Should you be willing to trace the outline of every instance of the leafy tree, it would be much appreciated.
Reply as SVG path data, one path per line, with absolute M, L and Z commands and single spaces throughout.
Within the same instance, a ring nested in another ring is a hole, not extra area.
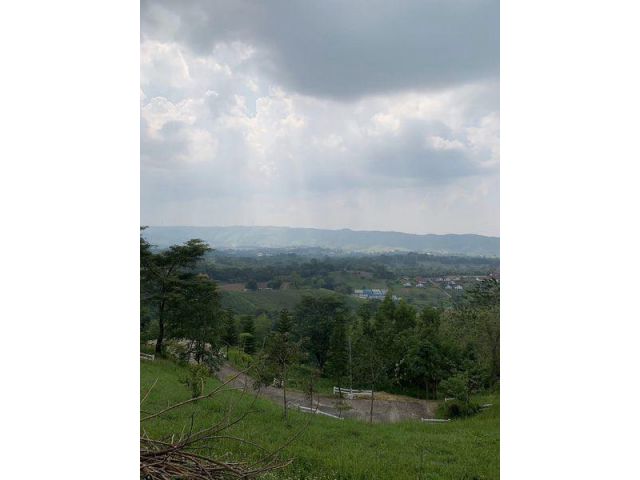
M 474 288 L 466 292 L 462 301 L 450 315 L 450 332 L 464 351 L 474 350 L 477 361 L 485 370 L 485 383 L 489 386 L 493 386 L 499 381 L 500 371 L 500 302 L 499 283 L 494 279 L 486 279 Z
M 442 382 L 442 388 L 446 395 L 453 397 L 461 402 L 465 405 L 469 404 L 471 391 L 469 377 L 466 372 L 461 372 L 450 377 Z
M 253 354 L 255 351 L 255 338 L 253 334 L 245 332 L 239 333 L 239 344 L 241 347 L 243 352 L 249 354 Z
M 238 334 L 232 310 L 226 310 L 223 315 L 222 338 L 223 343 L 226 345 L 227 357 L 228 358 L 229 347 L 232 346 L 237 345 L 238 341 Z
M 413 377 L 421 382 L 425 390 L 425 398 L 429 399 L 429 384 L 433 384 L 433 395 L 436 396 L 437 383 L 441 376 L 442 362 L 442 353 L 437 342 L 424 337 L 414 339 L 408 350 L 407 361 L 408 367 Z
M 288 421 L 287 389 L 290 367 L 300 360 L 302 356 L 300 345 L 293 341 L 291 334 L 289 330 L 291 326 L 286 309 L 282 315 L 277 329 L 269 335 L 261 355 L 261 362 L 263 369 L 259 376 L 259 381 L 264 384 L 269 384 L 271 379 L 275 379 L 282 387 L 283 395 L 283 417 Z
M 293 329 L 293 322 L 292 318 L 287 309 L 283 309 L 280 314 L 276 327 L 276 331 L 282 334 L 288 333 L 288 334 L 292 333 Z
M 368 322 L 364 322 L 362 334 L 357 339 L 355 345 L 355 353 L 356 361 L 354 366 L 354 370 L 361 383 L 366 385 L 371 389 L 372 393 L 370 403 L 370 422 L 372 424 L 374 404 L 375 390 L 379 384 L 385 381 L 386 377 L 386 372 L 385 357 L 380 354 L 380 344 L 381 337 L 372 325 Z
M 420 327 L 423 333 L 429 336 L 434 336 L 438 334 L 441 320 L 440 319 L 441 314 L 438 310 L 432 307 L 427 307 L 422 310 L 420 317 Z
M 376 300 L 369 300 L 359 306 L 357 312 L 357 316 L 363 321 L 367 322 L 376 314 L 379 307 L 380 301 Z
M 169 300 L 168 331 L 172 338 L 188 338 L 188 349 L 187 354 L 193 356 L 197 363 L 205 362 L 213 369 L 217 368 L 220 360 L 218 352 L 222 327 L 222 319 L 223 315 L 216 286 L 205 274 L 182 274 L 176 282 Z
M 162 354 L 168 308 L 171 300 L 180 284 L 180 275 L 197 264 L 211 248 L 204 241 L 197 239 L 192 239 L 182 245 L 173 245 L 168 249 L 157 253 L 153 253 L 149 244 L 141 236 L 141 280 L 143 284 L 142 290 L 145 295 L 145 301 L 155 309 L 158 323 L 158 333 L 155 350 L 157 354 Z
M 396 306 L 393 300 L 391 292 L 388 292 L 376 313 L 376 319 L 384 318 L 386 322 L 388 322 L 390 326 L 394 321 L 396 313 Z
M 338 316 L 335 320 L 331 334 L 326 366 L 325 367 L 325 373 L 336 383 L 339 388 L 343 386 L 344 380 L 348 373 L 349 367 L 349 358 L 347 334 L 346 316 Z
M 395 309 L 394 316 L 395 331 L 400 332 L 414 328 L 416 324 L 416 311 L 414 307 L 413 307 L 403 300 L 402 299 L 399 303 L 397 308 Z
M 148 227 L 144 226 L 140 228 L 140 324 L 141 332 L 147 327 L 151 320 L 152 316 L 152 309 L 150 308 L 149 301 L 153 294 L 149 280 L 150 273 L 148 269 L 152 256 L 151 245 L 142 237 L 142 232 Z
M 248 315 L 246 315 L 241 318 L 241 327 L 240 342 L 245 353 L 252 354 L 255 352 L 255 331 L 254 318 Z
M 274 325 L 274 322 L 270 316 L 263 312 L 259 312 L 257 309 L 254 324 L 254 336 L 256 348 L 260 348 L 264 343 L 267 337 L 273 329 Z
M 387 294 L 376 314 L 373 320 L 373 335 L 378 356 L 385 370 L 385 374 L 382 378 L 391 379 L 395 373 L 393 372 L 397 358 L 397 351 L 394 347 L 395 331 L 394 322 L 394 318 L 396 311 L 395 305 L 391 297 L 391 294 Z
M 191 393 L 191 398 L 195 398 L 203 394 L 204 384 L 210 373 L 209 369 L 205 366 L 200 364 L 195 365 L 188 365 L 187 370 L 188 370 L 188 374 L 184 381 L 184 382 Z
M 316 362 L 321 371 L 323 371 L 328 357 L 331 335 L 335 322 L 338 317 L 347 315 L 348 309 L 343 300 L 333 296 L 318 298 L 305 296 L 296 308 L 295 315 L 300 334 L 305 340 L 305 346 Z
M 249 280 L 245 285 L 245 288 L 248 290 L 254 291 L 258 290 L 258 285 L 256 281 L 256 280 L 251 279 L 253 280 Z

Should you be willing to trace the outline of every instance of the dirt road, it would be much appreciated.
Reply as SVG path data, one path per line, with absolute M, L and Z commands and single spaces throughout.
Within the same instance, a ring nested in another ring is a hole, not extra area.
M 434 418 L 437 402 L 433 401 L 426 401 L 404 396 L 388 394 L 384 392 L 375 392 L 374 400 L 373 421 L 380 423 L 389 423 L 404 420 L 420 420 L 420 418 Z M 370 405 L 370 399 L 342 399 L 342 407 L 337 397 L 322 395 L 314 395 L 313 407 L 323 412 L 346 418 L 353 418 L 365 421 L 369 421 Z M 310 401 L 302 392 L 294 390 L 287 390 L 287 398 L 290 405 L 294 408 L 298 405 L 306 407 L 310 407 Z M 261 387 L 260 396 L 282 405 L 282 389 L 273 387 Z M 217 374 L 218 379 L 225 381 L 240 372 L 226 361 Z M 231 384 L 242 389 L 246 386 L 250 390 L 253 383 L 253 379 L 242 373 Z

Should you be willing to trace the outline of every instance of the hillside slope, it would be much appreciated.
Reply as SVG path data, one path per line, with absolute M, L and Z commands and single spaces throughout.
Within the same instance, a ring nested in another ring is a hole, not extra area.
M 145 237 L 153 244 L 161 248 L 174 244 L 183 242 L 191 238 L 200 238 L 216 248 L 278 248 L 315 247 L 341 250 L 347 252 L 379 252 L 399 250 L 405 251 L 499 257 L 499 238 L 471 234 L 421 235 L 397 232 L 340 230 L 329 230 L 306 228 L 272 227 L 248 227 L 242 226 L 218 227 L 152 226 L 145 231 Z

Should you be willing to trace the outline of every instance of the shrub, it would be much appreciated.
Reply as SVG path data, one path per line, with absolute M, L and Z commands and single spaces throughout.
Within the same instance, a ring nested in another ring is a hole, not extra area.
M 164 354 L 166 358 L 170 359 L 183 366 L 188 364 L 190 357 L 190 353 L 187 345 L 180 341 L 175 339 L 170 339 L 165 341 L 164 346 Z
M 255 339 L 253 334 L 244 332 L 239 335 L 239 342 L 242 349 L 245 353 L 251 354 L 255 352 Z
M 479 411 L 479 405 L 470 401 L 471 387 L 471 383 L 468 373 L 464 372 L 453 375 L 440 383 L 440 388 L 446 395 L 454 398 L 453 400 L 447 401 L 442 405 L 441 411 L 446 418 L 466 417 L 474 414 Z
M 440 384 L 440 389 L 448 396 L 453 397 L 462 402 L 467 404 L 469 401 L 470 391 L 469 376 L 465 373 L 458 373 L 444 380 Z
M 463 402 L 459 400 L 455 399 L 455 400 L 448 401 L 443 404 L 442 415 L 446 418 L 450 418 L 467 417 L 473 415 L 479 411 L 479 405 L 473 402 Z
M 192 398 L 195 398 L 202 395 L 205 381 L 210 376 L 210 370 L 206 365 L 198 364 L 188 365 L 188 375 L 184 381 L 191 392 Z

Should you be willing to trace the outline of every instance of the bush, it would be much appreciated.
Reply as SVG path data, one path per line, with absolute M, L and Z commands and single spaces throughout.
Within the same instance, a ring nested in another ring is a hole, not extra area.
M 239 335 L 239 342 L 240 346 L 245 353 L 251 354 L 255 352 L 255 339 L 253 334 L 244 332 Z
M 188 375 L 184 382 L 191 392 L 192 398 L 195 398 L 202 395 L 205 381 L 210 376 L 210 371 L 207 366 L 200 364 L 192 364 L 188 366 Z
M 473 415 L 479 411 L 479 405 L 473 402 L 466 403 L 456 399 L 454 400 L 448 401 L 443 404 L 441 412 L 445 418 L 452 418 L 467 417 Z
M 474 414 L 479 411 L 480 406 L 470 400 L 470 396 L 472 392 L 471 383 L 468 373 L 463 372 L 456 374 L 441 382 L 440 385 L 441 390 L 448 396 L 453 397 L 453 400 L 447 401 L 442 405 L 441 412 L 445 418 L 449 418 L 466 417 Z
M 465 373 L 458 373 L 444 380 L 440 384 L 440 389 L 448 396 L 453 397 L 465 403 L 468 403 L 470 394 L 470 384 L 468 375 Z
M 188 364 L 190 359 L 190 353 L 188 347 L 184 343 L 174 339 L 169 339 L 164 342 L 164 355 L 168 358 L 183 366 Z
M 228 360 L 235 366 L 242 369 L 246 368 L 251 365 L 252 360 L 252 356 L 240 350 L 234 348 L 229 350 L 229 356 Z

